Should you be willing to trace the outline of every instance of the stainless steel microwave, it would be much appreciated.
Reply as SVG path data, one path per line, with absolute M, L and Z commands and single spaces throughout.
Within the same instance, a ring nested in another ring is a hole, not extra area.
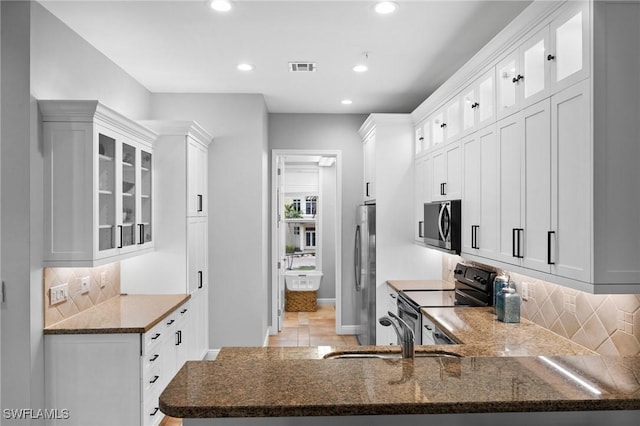
M 461 200 L 448 200 L 450 201 L 433 202 L 424 204 L 424 218 L 423 229 L 424 241 L 427 246 L 439 249 L 443 251 L 459 255 L 461 247 Z

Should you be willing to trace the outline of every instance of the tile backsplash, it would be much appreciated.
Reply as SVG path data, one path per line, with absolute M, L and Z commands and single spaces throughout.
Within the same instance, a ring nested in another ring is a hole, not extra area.
M 44 316 L 45 322 L 44 327 L 50 326 L 120 294 L 120 264 L 118 262 L 94 268 L 44 268 L 43 272 L 45 309 Z M 54 305 L 50 305 L 50 288 L 68 282 L 68 300 Z M 89 277 L 89 291 L 84 295 L 81 291 L 81 282 L 83 277 Z M 104 276 L 104 287 L 100 286 Z
M 505 271 L 516 284 L 516 289 L 521 296 L 529 296 L 522 301 L 521 310 L 522 317 L 603 355 L 640 355 L 640 295 L 595 295 L 526 276 Z M 443 261 L 443 277 L 447 280 L 454 281 L 450 265 L 463 260 L 459 257 L 446 255 Z

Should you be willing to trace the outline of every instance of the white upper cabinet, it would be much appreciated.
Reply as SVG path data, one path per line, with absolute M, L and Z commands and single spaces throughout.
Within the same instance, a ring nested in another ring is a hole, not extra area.
M 526 41 L 520 48 L 520 53 L 519 64 L 521 64 L 520 80 L 516 84 L 517 90 L 521 91 L 520 96 L 523 108 L 549 96 L 549 62 L 546 57 L 549 44 L 549 32 L 548 28 L 544 28 Z
M 43 125 L 45 176 L 45 233 L 44 261 L 46 266 L 97 266 L 151 250 L 154 245 L 154 158 L 152 145 L 156 138 L 155 133 L 95 101 L 57 101 L 41 100 L 39 104 Z
M 495 120 L 495 74 L 492 68 L 463 91 L 461 97 L 460 106 L 462 110 L 462 134 L 467 135 L 489 124 Z
M 445 130 L 446 124 L 444 118 L 444 112 L 441 110 L 431 116 L 429 122 L 430 122 L 431 134 L 432 147 L 436 147 L 442 144 L 445 140 Z
M 587 77 L 589 72 L 589 11 L 588 2 L 569 2 L 561 13 L 546 26 L 531 36 L 497 64 L 496 71 L 498 86 L 498 120 L 539 101 Z
M 461 120 L 460 97 L 456 96 L 445 106 L 445 113 L 446 113 L 444 125 L 445 137 L 445 142 L 451 142 L 459 138 L 461 133 Z
M 583 79 L 589 75 L 590 54 L 591 50 L 589 32 L 590 17 L 589 8 L 589 2 L 583 1 L 569 2 L 566 8 L 550 25 L 550 47 L 546 56 L 547 61 L 551 64 L 550 71 L 550 82 L 553 93 L 570 86 Z
M 432 173 L 430 180 L 431 182 L 430 193 L 432 201 L 437 201 L 457 199 L 461 199 L 462 181 L 461 147 L 459 142 L 455 142 L 447 145 L 433 152 L 431 165 Z
M 376 165 L 376 147 L 375 132 L 366 137 L 364 141 L 364 183 L 363 194 L 365 202 L 375 200 L 375 187 Z
M 640 230 L 637 213 L 640 209 L 638 154 L 640 135 L 640 64 L 637 45 L 640 38 L 640 2 L 614 1 L 568 1 L 564 2 L 534 2 L 415 111 L 415 118 L 430 117 L 434 149 L 428 153 L 431 157 L 430 186 L 434 200 L 449 198 L 452 159 L 456 151 L 448 152 L 447 135 L 447 108 L 452 95 L 460 98 L 462 146 L 463 253 L 466 258 L 579 289 L 600 293 L 640 293 Z M 484 125 L 478 117 L 487 102 L 481 99 L 483 79 L 486 93 L 494 89 L 496 113 Z M 473 71 L 492 68 L 495 80 L 487 79 Z M 487 224 L 483 221 L 489 217 L 496 218 Z
M 519 74 L 518 51 L 517 48 L 496 65 L 497 104 L 497 118 L 500 119 L 514 113 L 519 109 L 520 103 L 520 92 L 517 86 L 521 78 L 521 74 Z
M 208 148 L 200 142 L 192 138 L 188 142 L 188 153 L 187 157 L 188 169 L 187 183 L 188 209 L 188 216 L 207 216 L 207 204 L 208 200 L 207 195 L 207 176 Z

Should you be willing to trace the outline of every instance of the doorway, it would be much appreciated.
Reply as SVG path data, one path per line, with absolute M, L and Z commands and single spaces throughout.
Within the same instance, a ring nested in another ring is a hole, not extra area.
M 321 275 L 320 286 L 317 291 L 317 305 L 335 305 L 335 331 L 338 335 L 342 327 L 341 278 L 342 274 L 341 253 L 342 216 L 341 211 L 342 176 L 341 152 L 337 150 L 272 150 L 272 209 L 271 230 L 272 240 L 271 321 L 270 334 L 275 335 L 283 329 L 285 317 L 286 275 Z

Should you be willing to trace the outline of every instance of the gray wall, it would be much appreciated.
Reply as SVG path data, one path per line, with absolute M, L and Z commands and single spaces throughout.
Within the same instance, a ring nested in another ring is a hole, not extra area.
M 268 261 L 269 245 L 268 234 L 269 220 L 268 199 L 269 189 L 268 185 L 267 118 L 266 107 L 263 95 L 207 94 L 153 94 L 152 99 L 152 115 L 154 119 L 195 120 L 213 135 L 213 141 L 209 148 L 209 291 L 210 307 L 209 318 L 210 348 L 219 348 L 223 346 L 262 346 L 268 332 Z
M 136 118 L 146 118 L 151 94 L 146 89 L 68 28 L 36 2 L 1 2 L 2 12 L 2 168 L 2 277 L 6 284 L 7 302 L 2 308 L 2 407 L 44 407 L 43 305 L 42 278 L 43 224 L 43 161 L 39 133 L 39 119 L 36 99 L 48 98 L 63 99 L 97 99 L 127 115 Z
M 358 134 L 358 130 L 366 118 L 366 115 L 346 114 L 269 114 L 269 149 L 295 149 L 338 150 L 342 151 L 342 171 L 343 175 L 342 202 L 342 235 L 340 243 L 342 244 L 342 319 L 344 325 L 352 325 L 356 323 L 355 310 L 355 295 L 353 279 L 354 275 L 352 257 L 352 249 L 356 219 L 356 206 L 362 202 L 363 157 L 362 142 Z

